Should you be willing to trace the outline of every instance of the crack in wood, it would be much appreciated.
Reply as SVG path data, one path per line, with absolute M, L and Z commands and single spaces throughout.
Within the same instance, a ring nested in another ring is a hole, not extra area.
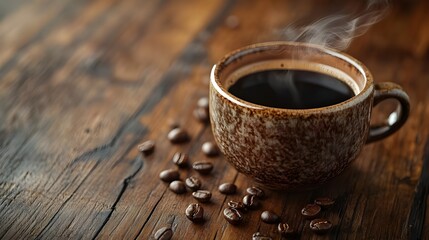
M 73 196 L 77 191 L 83 184 L 85 181 L 91 174 L 96 168 L 99 163 L 100 162 L 96 162 L 89 172 L 72 193 L 61 205 L 60 207 L 51 218 L 45 226 L 41 229 L 39 233 L 35 238 L 36 239 L 40 239 L 40 237 L 45 231 L 47 229 L 51 226 L 53 222 L 56 218 L 59 213 L 60 213 L 67 203 L 71 200 Z
M 143 162 L 139 157 L 138 159 L 140 160 L 137 169 L 127 177 L 125 178 L 123 182 L 122 187 L 117 197 L 111 207 L 108 215 L 100 227 L 96 232 L 93 238 L 94 239 L 98 238 L 97 237 L 110 219 L 110 218 L 115 210 L 117 205 L 121 199 L 124 193 L 128 187 L 130 182 L 138 173 L 142 168 L 143 166 Z
M 217 229 L 213 238 L 213 240 L 216 240 L 216 237 L 218 232 Z
M 422 171 L 421 169 L 421 174 L 415 193 L 410 213 L 408 219 L 408 231 L 409 239 L 416 240 L 422 238 L 424 222 L 425 222 L 425 216 L 427 207 L 426 204 L 428 196 L 429 190 L 429 136 L 424 148 Z
M 164 190 L 164 191 L 152 209 L 147 218 L 143 224 L 141 228 L 140 228 L 138 233 L 134 239 L 134 240 L 138 239 L 138 238 L 142 232 L 145 226 L 148 222 L 155 210 L 161 201 L 167 189 L 166 187 Z

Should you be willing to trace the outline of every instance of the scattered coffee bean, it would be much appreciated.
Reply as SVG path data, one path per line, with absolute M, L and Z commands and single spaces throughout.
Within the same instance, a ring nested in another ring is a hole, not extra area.
M 263 197 L 264 199 L 265 194 L 263 190 L 261 188 L 253 186 L 254 187 L 250 187 L 246 189 L 247 193 L 251 195 L 253 195 L 257 197 L 262 199 Z
M 193 191 L 196 191 L 200 189 L 202 184 L 201 185 L 201 181 L 196 177 L 192 176 L 190 177 L 188 177 L 185 181 L 185 185 Z
M 151 140 L 148 140 L 138 145 L 138 149 L 142 154 L 146 156 L 152 154 L 154 152 L 155 146 L 155 142 Z
M 310 222 L 310 229 L 314 231 L 314 232 L 318 234 L 322 234 L 327 232 L 332 228 L 332 224 L 329 220 L 323 219 L 315 219 Z
M 320 197 L 315 199 L 314 203 L 322 207 L 323 208 L 327 208 L 331 206 L 335 203 L 335 200 L 332 199 L 327 197 Z
M 204 203 L 210 201 L 212 195 L 210 191 L 204 190 L 198 190 L 194 192 L 193 191 L 192 196 L 200 202 Z
M 204 109 L 208 110 L 209 108 L 209 99 L 207 97 L 203 97 L 199 99 L 197 103 L 197 106 Z
M 203 123 L 208 123 L 210 120 L 209 114 L 208 110 L 204 108 L 198 107 L 193 112 L 194 117 L 199 121 Z
M 181 181 L 179 180 L 175 180 L 170 183 L 169 188 L 170 190 L 177 194 L 182 194 L 186 192 L 186 188 L 185 184 Z
M 258 198 L 257 200 L 256 196 L 248 194 L 243 197 L 243 203 L 247 208 L 252 209 L 256 209 L 258 208 L 260 204 Z
M 272 240 L 272 238 L 268 236 L 264 235 L 259 232 L 257 232 L 252 235 L 252 240 Z
M 167 136 L 171 143 L 183 143 L 189 141 L 190 138 L 187 132 L 184 130 L 180 128 L 173 128 L 168 134 L 168 136 Z
M 207 156 L 211 157 L 218 156 L 219 154 L 219 149 L 215 143 L 211 142 L 205 142 L 202 146 L 202 152 Z
M 178 167 L 182 168 L 187 166 L 188 165 L 189 157 L 186 153 L 182 153 L 179 152 L 175 153 L 172 159 L 173 163 L 177 165 Z
M 223 212 L 224 216 L 225 219 L 231 224 L 236 225 L 242 222 L 243 218 L 239 210 L 238 210 L 234 208 L 228 207 L 229 208 L 225 208 Z
M 319 214 L 321 210 L 321 207 L 319 205 L 315 204 L 307 204 L 301 211 L 301 213 L 304 217 L 308 219 L 312 219 L 316 218 Z
M 266 223 L 270 224 L 274 224 L 279 222 L 280 221 L 280 217 L 274 213 L 269 211 L 265 211 L 261 213 L 261 220 Z
M 231 15 L 232 16 L 228 16 L 225 21 L 226 26 L 231 29 L 235 29 L 239 27 L 240 23 L 239 18 L 237 16 Z
M 279 223 L 277 228 L 279 233 L 284 237 L 292 237 L 296 234 L 294 230 L 289 224 L 285 223 Z
M 163 227 L 161 228 L 155 232 L 154 237 L 157 240 L 170 240 L 172 238 L 173 232 L 171 228 L 165 227 Z
M 241 211 L 245 211 L 247 210 L 245 205 L 241 202 L 229 201 L 228 204 L 229 207 L 234 208 Z
M 180 178 L 180 175 L 178 171 L 174 169 L 169 169 L 162 171 L 159 175 L 160 179 L 165 182 L 171 182 Z
M 202 206 L 198 204 L 194 203 L 192 204 L 190 204 L 185 211 L 186 217 L 190 220 L 194 222 L 200 222 L 203 220 L 204 214 L 204 210 Z
M 198 172 L 203 175 L 208 174 L 212 171 L 213 167 L 213 164 L 211 162 L 201 161 L 197 161 L 199 162 L 194 162 L 193 166 L 192 166 L 194 170 Z
M 230 194 L 234 194 L 236 192 L 237 188 L 235 184 L 231 183 L 225 183 L 221 184 L 218 188 L 219 192 L 223 194 L 229 195 Z

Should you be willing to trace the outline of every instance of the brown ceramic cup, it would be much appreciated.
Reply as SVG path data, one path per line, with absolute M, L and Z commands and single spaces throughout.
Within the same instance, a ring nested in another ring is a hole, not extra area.
M 408 116 L 410 107 L 408 95 L 396 84 L 387 82 L 374 84 L 371 74 L 365 66 L 354 58 L 334 50 L 312 44 L 283 42 L 273 42 L 252 45 L 230 53 L 214 66 L 211 73 L 210 90 L 210 116 L 214 138 L 230 163 L 240 172 L 268 187 L 279 189 L 313 188 L 338 175 L 356 158 L 365 144 L 384 138 L 396 131 L 404 124 Z M 314 71 L 333 76 L 347 84 L 354 91 L 355 96 L 341 103 L 320 108 L 308 109 L 281 109 L 254 104 L 243 100 L 229 93 L 227 89 L 238 79 L 253 72 L 280 69 L 288 69 Z M 390 115 L 384 124 L 375 126 L 370 124 L 372 107 L 385 99 L 395 99 L 398 103 L 398 109 Z

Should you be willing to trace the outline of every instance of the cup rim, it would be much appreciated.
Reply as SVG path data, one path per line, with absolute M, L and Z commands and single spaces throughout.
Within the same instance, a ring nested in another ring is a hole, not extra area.
M 215 90 L 225 98 L 231 102 L 246 108 L 263 111 L 274 111 L 280 113 L 298 114 L 303 114 L 326 113 L 343 110 L 364 101 L 373 91 L 373 78 L 367 67 L 355 58 L 347 54 L 331 48 L 315 44 L 299 42 L 277 41 L 272 42 L 266 42 L 249 45 L 238 49 L 228 53 L 217 63 L 212 68 L 210 76 L 210 81 Z M 354 96 L 342 102 L 332 105 L 317 108 L 303 109 L 291 109 L 271 107 L 257 104 L 249 102 L 237 97 L 229 92 L 221 83 L 219 80 L 219 71 L 222 69 L 217 66 L 223 66 L 233 57 L 239 54 L 249 54 L 245 52 L 251 49 L 253 49 L 276 46 L 281 46 L 279 45 L 298 46 L 302 46 L 309 48 L 321 50 L 322 52 L 343 60 L 347 62 L 357 69 L 362 75 L 365 81 L 365 84 L 362 90 Z

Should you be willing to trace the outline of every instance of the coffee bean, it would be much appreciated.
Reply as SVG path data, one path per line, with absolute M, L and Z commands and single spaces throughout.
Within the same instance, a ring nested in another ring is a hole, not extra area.
M 160 179 L 165 182 L 171 182 L 180 178 L 180 175 L 178 171 L 174 169 L 169 169 L 162 171 L 159 175 Z
M 246 189 L 246 190 L 248 194 L 253 195 L 257 197 L 263 199 L 265 195 L 264 191 L 260 188 L 255 186 L 253 186 Z
M 210 201 L 212 195 L 210 191 L 204 190 L 198 190 L 194 192 L 193 191 L 192 196 L 200 202 L 204 203 Z
M 245 211 L 247 210 L 245 205 L 241 202 L 229 201 L 228 204 L 229 207 L 234 208 L 241 211 Z
M 322 234 L 327 232 L 332 228 L 332 224 L 329 220 L 323 219 L 315 219 L 310 222 L 310 229 L 314 231 L 314 232 L 318 234 Z
M 184 130 L 180 128 L 173 128 L 168 134 L 168 136 L 167 136 L 171 143 L 183 143 L 189 141 L 190 138 L 187 132 Z
M 225 219 L 231 224 L 236 225 L 242 222 L 243 218 L 239 210 L 238 210 L 234 208 L 228 207 L 229 208 L 225 208 L 223 212 L 224 216 Z
M 274 213 L 273 213 L 269 211 L 265 211 L 261 213 L 261 220 L 266 223 L 271 224 L 278 223 L 280 221 L 280 217 Z
M 204 174 L 209 174 L 212 170 L 213 168 L 213 164 L 211 162 L 201 161 L 197 161 L 199 162 L 194 162 L 193 167 L 193 169 L 201 174 L 206 175 Z
M 294 230 L 289 224 L 285 223 L 279 223 L 277 228 L 279 233 L 284 237 L 292 237 L 296 235 L 295 231 Z
M 258 199 L 253 195 L 248 194 L 243 197 L 243 203 L 247 208 L 252 209 L 256 209 L 258 208 L 260 204 Z
M 185 181 L 185 185 L 193 191 L 196 191 L 200 189 L 202 184 L 201 185 L 201 181 L 196 177 L 192 176 L 190 177 L 188 177 Z
M 186 153 L 182 153 L 178 152 L 174 154 L 172 159 L 173 163 L 177 165 L 178 167 L 182 168 L 187 166 L 188 165 L 189 157 Z
M 155 232 L 154 237 L 157 240 L 170 240 L 172 238 L 173 232 L 171 228 L 165 227 L 163 227 L 161 228 Z
M 202 146 L 202 151 L 206 156 L 211 157 L 218 156 L 219 154 L 219 149 L 215 143 L 211 142 L 205 142 Z
M 322 207 L 323 208 L 327 208 L 331 206 L 335 203 L 335 200 L 332 199 L 328 197 L 319 197 L 314 200 L 314 203 Z
M 220 185 L 218 189 L 220 193 L 228 195 L 230 194 L 234 194 L 236 192 L 237 188 L 235 184 L 231 183 L 224 183 Z
M 208 110 L 204 108 L 198 107 L 193 112 L 194 117 L 199 121 L 203 123 L 207 123 L 210 122 L 210 119 Z
M 204 109 L 208 110 L 209 108 L 209 99 L 207 97 L 203 97 L 199 99 L 197 103 L 197 106 Z
M 185 184 L 181 181 L 180 180 L 176 180 L 172 182 L 171 182 L 169 186 L 169 189 L 175 193 L 178 194 L 182 194 L 186 192 L 186 188 Z
M 301 213 L 304 217 L 308 219 L 312 219 L 316 218 L 319 214 L 321 210 L 321 207 L 319 205 L 315 204 L 307 204 L 301 211 Z
M 142 154 L 146 156 L 152 154 L 155 148 L 155 142 L 151 140 L 148 140 L 138 145 L 138 149 Z
M 204 214 L 204 210 L 202 206 L 198 204 L 194 203 L 192 204 L 190 204 L 185 211 L 185 214 L 188 219 L 194 222 L 199 222 L 203 221 Z
M 259 232 L 257 232 L 252 235 L 252 240 L 272 240 L 272 238 L 268 236 L 264 235 Z

